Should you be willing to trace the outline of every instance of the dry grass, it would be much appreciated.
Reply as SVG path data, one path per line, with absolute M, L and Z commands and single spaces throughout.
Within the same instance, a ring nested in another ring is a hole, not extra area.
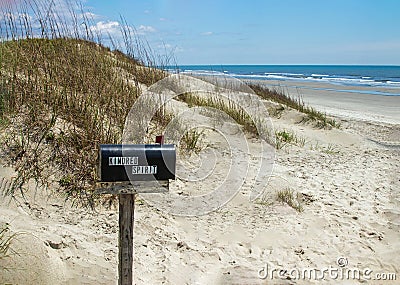
M 178 98 L 189 105 L 189 107 L 196 106 L 200 106 L 211 107 L 220 110 L 229 116 L 239 124 L 243 126 L 244 130 L 249 133 L 257 135 L 258 133 L 256 123 L 250 115 L 240 106 L 232 100 L 224 100 L 218 96 L 208 96 L 204 97 L 197 94 L 193 92 L 188 92 L 179 95 Z
M 282 149 L 287 146 L 290 145 L 295 145 L 300 147 L 304 147 L 306 141 L 304 137 L 301 137 L 297 135 L 292 131 L 286 130 L 282 130 L 280 131 L 276 131 L 275 133 L 276 143 L 275 145 L 276 149 Z
M 43 173 L 51 169 L 60 170 L 67 175 L 74 177 L 73 181 L 61 185 L 69 197 L 77 197 L 86 192 L 88 181 L 94 182 L 95 178 L 93 173 L 96 163 L 98 145 L 102 143 L 118 143 L 121 138 L 126 116 L 140 92 L 137 85 L 118 75 L 114 70 L 123 69 L 131 74 L 130 70 L 135 63 L 128 64 L 118 59 L 105 48 L 82 40 L 60 39 L 49 40 L 45 39 L 28 39 L 3 43 L 0 47 L 3 57 L 1 64 L 2 88 L 9 91 L 9 95 L 3 102 L 11 124 L 6 141 L 10 157 L 16 165 L 18 176 L 14 184 L 13 190 L 20 189 L 32 178 L 42 185 L 46 185 L 46 180 L 41 178 L 57 173 Z
M 3 259 L 7 258 L 9 255 L 10 247 L 11 243 L 15 236 L 15 234 L 11 234 L 10 231 L 10 225 L 7 223 L 6 223 L 0 226 L 0 261 Z M 1 266 L 0 265 L 0 269 L 4 270 L 8 268 L 1 268 Z
M 193 129 L 186 131 L 182 138 L 180 143 L 180 147 L 183 151 L 185 153 L 198 152 L 202 150 L 202 139 L 204 136 L 204 130 L 194 129 Z
M 150 85 L 164 77 L 165 73 L 154 67 L 162 64 L 150 61 L 154 59 L 146 48 L 126 30 L 124 34 L 124 43 L 137 43 L 126 48 L 126 54 L 117 50 L 113 51 L 99 43 L 99 39 L 87 29 L 80 31 L 81 22 L 71 36 L 67 23 L 60 19 L 47 16 L 40 20 L 41 37 L 35 38 L 33 25 L 27 17 L 22 25 L 14 17 L 1 17 L 0 31 L 8 36 L 0 43 L 0 125 L 6 134 L 4 150 L 15 168 L 17 176 L 5 194 L 15 195 L 18 190 L 23 196 L 25 187 L 30 180 L 34 180 L 38 186 L 58 185 L 59 191 L 64 194 L 66 199 L 71 199 L 79 204 L 94 206 L 97 199 L 93 194 L 97 177 L 96 171 L 98 146 L 105 143 L 120 143 L 127 114 L 140 93 L 141 84 Z M 36 15 L 41 15 L 44 2 L 33 1 Z M 160 111 L 155 118 L 165 121 L 164 113 Z M 5 16 L 16 11 L 2 11 Z M 89 26 L 89 19 L 84 19 L 84 25 Z M 21 16 L 27 11 L 17 11 Z
M 327 117 L 327 115 L 316 110 L 312 107 L 306 105 L 303 100 L 302 96 L 300 95 L 296 97 L 291 96 L 281 90 L 275 89 L 270 89 L 266 87 L 260 85 L 254 84 L 249 84 L 250 88 L 252 88 L 255 93 L 264 99 L 273 101 L 283 105 L 294 109 L 306 115 L 301 122 L 305 122 L 309 121 L 313 122 L 316 127 L 321 128 L 340 128 L 340 124 L 334 120 Z M 283 109 L 277 109 L 275 112 L 279 113 Z
M 276 196 L 276 200 L 279 202 L 286 204 L 294 209 L 299 212 L 301 212 L 304 210 L 303 207 L 300 202 L 300 198 L 298 194 L 295 198 L 294 192 L 293 190 L 286 188 L 288 189 L 281 190 L 277 192 Z

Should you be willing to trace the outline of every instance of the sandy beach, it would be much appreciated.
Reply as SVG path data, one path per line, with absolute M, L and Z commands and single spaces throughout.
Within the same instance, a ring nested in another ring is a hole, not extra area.
M 400 105 L 400 88 L 395 88 L 363 86 L 347 86 L 334 84 L 302 81 L 303 82 L 294 81 L 258 80 L 257 83 L 262 84 L 270 88 L 274 88 L 285 91 L 295 97 L 302 96 L 305 102 L 321 111 L 333 116 L 337 116 L 344 119 L 354 119 L 367 122 L 370 121 L 377 123 L 382 122 L 392 124 L 398 124 L 400 121 L 400 114 L 397 109 Z M 373 93 L 376 92 L 388 95 L 378 95 Z
M 301 83 L 306 86 L 300 90 L 305 102 L 336 119 L 342 126 L 338 129 L 319 129 L 308 123 L 299 123 L 303 115 L 294 110 L 286 108 L 279 115 L 271 118 L 275 131 L 288 130 L 304 141 L 303 145 L 289 145 L 276 151 L 273 172 L 265 183 L 264 192 L 257 201 L 250 201 L 249 196 L 254 178 L 252 153 L 232 153 L 236 156 L 249 158 L 249 173 L 240 190 L 232 200 L 218 210 L 205 215 L 189 217 L 171 215 L 148 204 L 144 196 L 139 194 L 136 201 L 134 233 L 134 272 L 135 284 L 363 284 L 397 284 L 400 277 L 400 112 L 400 96 L 386 96 L 319 90 L 333 87 L 322 84 Z M 0 284 L 116 284 L 118 279 L 118 213 L 116 209 L 99 208 L 95 211 L 74 207 L 55 195 L 44 193 L 32 185 L 27 200 L 2 198 L 0 206 L 0 223 L 10 223 L 12 232 L 18 234 L 12 243 L 10 257 L 0 260 L 0 267 L 8 268 L 1 271 Z M 195 193 L 207 193 L 220 183 L 219 179 L 228 166 L 226 142 L 213 132 L 208 132 L 202 142 L 206 147 L 198 154 L 179 158 L 183 162 L 196 165 L 202 156 L 212 152 L 219 159 L 215 171 L 206 181 L 190 182 L 181 179 L 171 182 L 170 191 L 183 196 Z M 277 201 L 276 193 L 284 189 L 292 190 L 301 203 L 302 211 L 297 211 L 288 205 Z M 327 267 L 336 272 L 349 269 L 364 273 L 360 279 L 329 275 Z M 3 165 L 0 170 L 3 188 L 15 174 L 11 167 Z M 257 139 L 246 134 L 250 150 L 258 147 Z M 301 278 L 295 274 L 305 271 L 317 272 L 317 276 Z M 295 95 L 299 90 L 288 82 L 284 88 Z M 384 281 L 376 279 L 393 277 L 395 273 L 398 281 Z M 178 101 L 177 106 L 183 110 L 188 109 L 186 104 Z M 268 82 L 281 86 L 283 82 Z M 238 135 L 232 132 L 232 141 Z

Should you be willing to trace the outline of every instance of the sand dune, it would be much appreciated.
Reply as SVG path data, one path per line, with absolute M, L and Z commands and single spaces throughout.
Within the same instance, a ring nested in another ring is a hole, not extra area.
M 146 198 L 139 195 L 136 201 L 134 235 L 135 254 L 134 275 L 136 284 L 305 284 L 320 283 L 337 284 L 337 280 L 326 275 L 324 280 L 317 281 L 313 278 L 296 280 L 287 271 L 284 279 L 275 276 L 274 280 L 260 278 L 266 264 L 272 269 L 305 269 L 342 268 L 337 263 L 341 257 L 348 261 L 346 268 L 371 269 L 373 273 L 396 273 L 400 279 L 400 188 L 399 175 L 400 144 L 399 118 L 391 115 L 393 111 L 381 112 L 371 100 L 364 103 L 350 102 L 360 94 L 340 94 L 340 99 L 328 97 L 329 91 L 304 92 L 304 98 L 316 107 L 333 115 L 341 121 L 341 129 L 323 130 L 314 128 L 311 124 L 298 123 L 299 112 L 285 109 L 279 118 L 271 118 L 276 130 L 289 130 L 305 140 L 304 146 L 290 145 L 276 152 L 274 169 L 260 199 L 251 202 L 249 198 L 255 177 L 252 172 L 254 165 L 250 159 L 249 175 L 237 195 L 223 207 L 206 215 L 190 217 L 174 216 L 159 210 L 145 202 Z M 15 254 L 0 261 L 0 266 L 7 267 L 0 275 L 0 283 L 23 284 L 117 284 L 118 230 L 118 214 L 116 210 L 99 208 L 97 212 L 74 208 L 60 198 L 33 191 L 27 201 L 2 199 L 0 210 L 0 222 L 10 222 L 12 231 L 19 233 L 12 245 Z M 219 179 L 229 162 L 223 159 L 227 154 L 223 139 L 210 132 L 202 142 L 207 146 L 200 154 L 179 158 L 188 163 L 196 163 L 197 159 L 211 151 L 219 158 L 218 173 L 209 177 L 206 182 L 190 182 L 179 180 L 172 182 L 170 191 L 182 196 L 208 192 L 220 183 Z M 303 211 L 299 212 L 287 205 L 276 201 L 276 192 L 287 188 L 293 190 L 299 197 Z M 376 96 L 382 106 L 398 104 L 398 97 Z M 3 166 L 0 175 L 5 181 L 14 175 L 12 168 Z M 247 142 L 255 151 L 259 145 L 257 139 L 247 136 Z M 360 280 L 342 280 L 338 283 L 359 284 Z M 233 155 L 252 158 L 251 154 L 238 152 Z M 382 281 L 372 280 L 367 284 L 382 284 Z M 365 110 L 366 105 L 376 109 Z M 233 131 L 232 140 L 237 135 Z

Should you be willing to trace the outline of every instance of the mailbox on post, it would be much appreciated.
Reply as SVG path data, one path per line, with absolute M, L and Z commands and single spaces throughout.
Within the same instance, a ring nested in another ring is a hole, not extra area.
M 100 145 L 99 156 L 99 176 L 101 182 L 151 181 L 156 180 L 166 181 L 170 179 L 175 179 L 176 155 L 175 145 L 149 144 L 127 145 L 113 145 Z
M 99 177 L 101 189 L 97 189 L 96 193 L 101 194 L 119 194 L 119 266 L 118 264 L 119 285 L 129 285 L 133 284 L 133 276 L 132 272 L 133 260 L 133 235 L 134 213 L 134 203 L 136 193 L 161 193 L 169 190 L 169 179 L 175 179 L 176 157 L 176 151 L 174 145 L 163 144 L 163 136 L 157 139 L 160 144 L 139 144 L 135 145 L 119 144 L 114 145 L 110 144 L 100 145 L 99 152 Z

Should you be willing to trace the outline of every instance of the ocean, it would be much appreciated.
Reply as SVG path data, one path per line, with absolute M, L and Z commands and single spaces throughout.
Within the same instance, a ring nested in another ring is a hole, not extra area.
M 348 90 L 344 87 L 343 91 L 347 92 L 349 91 L 363 93 L 368 93 L 376 95 L 400 96 L 400 66 L 387 66 L 347 65 L 224 65 L 183 65 L 178 67 L 179 72 L 186 74 L 203 75 L 212 75 L 225 74 L 243 80 L 247 80 L 251 79 L 255 80 L 278 81 L 285 82 L 289 81 L 294 82 L 315 82 L 332 84 L 338 86 L 367 87 L 366 89 L 360 90 Z M 387 89 L 392 89 L 391 92 L 386 92 Z M 342 90 L 335 88 L 336 92 Z M 368 87 L 374 87 L 370 91 Z

